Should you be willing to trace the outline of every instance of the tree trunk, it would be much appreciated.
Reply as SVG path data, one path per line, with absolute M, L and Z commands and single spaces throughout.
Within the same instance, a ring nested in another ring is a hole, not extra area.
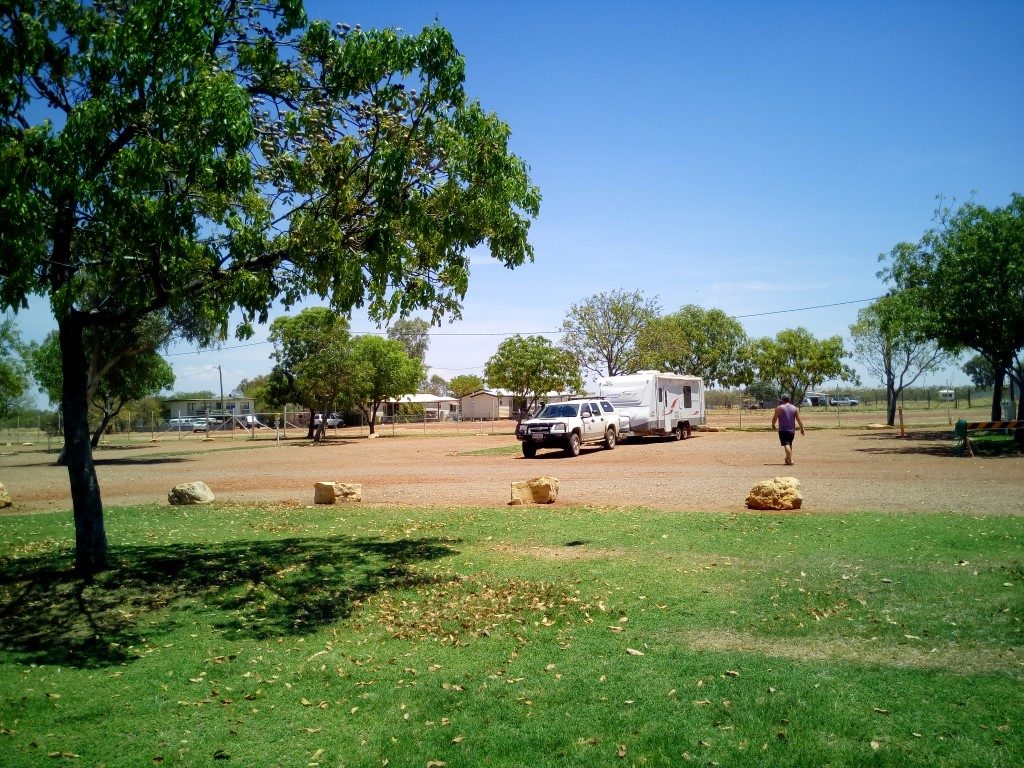
M 992 421 L 1001 421 L 1001 403 L 1003 388 L 1003 376 L 1001 371 L 997 371 L 996 378 L 993 389 L 993 395 L 990 419 Z
M 315 418 L 316 412 L 314 408 L 310 408 L 308 422 L 308 426 L 307 439 L 313 440 L 314 437 L 315 423 Z
M 120 409 L 117 411 L 110 411 L 109 401 L 104 403 L 103 414 L 99 424 L 93 433 L 90 443 L 90 448 L 97 448 L 102 435 L 107 426 Z
M 63 370 L 62 405 L 64 420 L 64 449 L 68 470 L 73 506 L 76 541 L 76 572 L 83 578 L 90 578 L 107 567 L 107 547 L 100 490 L 92 455 L 88 422 L 87 377 L 82 325 L 73 318 L 66 316 L 59 321 L 59 337 Z

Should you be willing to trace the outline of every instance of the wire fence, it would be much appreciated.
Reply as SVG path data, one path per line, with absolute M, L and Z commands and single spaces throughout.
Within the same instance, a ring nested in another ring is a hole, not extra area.
M 111 420 L 100 437 L 99 446 L 125 446 L 164 442 L 210 442 L 227 440 L 246 441 L 278 441 L 308 438 L 311 434 L 308 411 L 284 411 L 241 415 L 233 417 L 197 416 L 175 416 L 171 419 L 125 413 Z M 372 432 L 379 435 L 394 435 L 422 432 L 437 434 L 467 432 L 497 434 L 513 434 L 515 419 L 466 417 L 459 413 L 443 412 L 440 419 L 436 413 L 428 411 L 421 413 L 399 413 L 379 416 Z M 63 442 L 63 423 L 58 413 L 43 411 L 17 413 L 0 421 L 0 441 L 10 445 L 46 446 L 50 450 L 59 450 Z M 328 421 L 324 434 L 327 438 L 357 437 L 372 434 L 363 414 L 350 415 L 347 422 Z

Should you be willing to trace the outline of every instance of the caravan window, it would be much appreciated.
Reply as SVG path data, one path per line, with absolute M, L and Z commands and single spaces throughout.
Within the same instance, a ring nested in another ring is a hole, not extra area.
M 688 408 L 692 408 L 692 395 L 690 386 L 684 386 L 683 391 L 684 403 L 684 407 Z

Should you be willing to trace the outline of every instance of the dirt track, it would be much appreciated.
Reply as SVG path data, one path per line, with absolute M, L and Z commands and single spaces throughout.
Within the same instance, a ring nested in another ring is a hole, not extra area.
M 386 430 L 377 440 L 355 430 L 318 447 L 296 439 L 281 443 L 227 439 L 145 442 L 128 449 L 98 449 L 96 457 L 105 505 L 165 502 L 169 488 L 182 481 L 204 480 L 222 501 L 266 501 L 311 504 L 313 483 L 322 479 L 362 483 L 365 503 L 407 506 L 497 506 L 508 502 L 510 482 L 548 474 L 561 479 L 560 504 L 607 506 L 636 505 L 668 510 L 743 511 L 745 495 L 756 481 L 777 475 L 791 475 L 800 479 L 807 512 L 837 513 L 858 510 L 1024 514 L 1024 495 L 1020 491 L 1024 457 L 973 459 L 954 456 L 949 428 L 910 431 L 908 438 L 864 428 L 814 429 L 796 440 L 795 467 L 786 467 L 774 433 L 735 431 L 697 433 L 688 441 L 627 443 L 611 451 L 589 447 L 575 460 L 545 450 L 529 461 L 517 453 L 473 453 L 517 444 L 510 434 L 491 434 L 493 426 L 482 427 L 483 433 L 463 425 L 459 433 L 431 434 L 430 429 Z M 67 471 L 52 464 L 54 457 L 34 447 L 0 447 L 0 478 L 16 502 L 9 512 L 70 509 Z M 745 426 L 771 418 L 746 416 Z M 804 417 L 810 427 L 815 424 L 813 415 Z

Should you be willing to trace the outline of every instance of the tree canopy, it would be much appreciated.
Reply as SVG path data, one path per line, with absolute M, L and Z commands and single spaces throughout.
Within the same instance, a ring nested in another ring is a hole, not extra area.
M 25 347 L 22 342 L 20 333 L 12 318 L 3 316 L 0 320 L 0 417 L 5 417 L 20 409 L 25 404 L 25 396 L 30 384 L 28 367 L 25 362 Z
M 976 354 L 970 358 L 963 364 L 961 369 L 969 378 L 975 387 L 980 388 L 988 388 L 993 386 L 995 382 L 995 376 L 993 371 L 991 362 L 982 355 Z
M 448 32 L 437 24 L 411 36 L 395 30 L 364 30 L 308 21 L 300 0 L 146 0 L 93 3 L 17 0 L 0 6 L 0 143 L 5 169 L 0 181 L 0 308 L 23 308 L 32 294 L 48 297 L 59 331 L 64 387 L 65 442 L 76 524 L 76 566 L 86 576 L 106 566 L 106 543 L 99 486 L 88 445 L 84 331 L 133 324 L 155 310 L 190 319 L 189 331 L 200 343 L 226 337 L 232 311 L 243 319 L 236 333 L 245 338 L 278 299 L 287 308 L 305 296 L 317 296 L 341 313 L 362 305 L 378 321 L 422 307 L 434 318 L 458 314 L 468 285 L 468 249 L 486 242 L 494 259 L 511 268 L 533 258 L 527 233 L 540 201 L 523 161 L 509 151 L 509 127 L 465 95 L 465 63 Z
M 562 324 L 562 346 L 576 358 L 578 367 L 599 376 L 608 376 L 634 372 L 640 368 L 641 358 L 638 343 L 642 330 L 659 316 L 660 308 L 656 299 L 647 299 L 640 290 L 630 292 L 618 290 L 598 294 L 571 306 Z
M 744 367 L 744 350 L 748 339 L 741 324 L 720 309 L 704 309 L 696 305 L 686 305 L 677 312 L 652 320 L 642 329 L 638 344 L 641 354 L 641 367 L 701 376 L 710 388 L 716 385 L 731 386 L 742 382 Z
M 909 295 L 895 292 L 877 300 L 859 312 L 857 322 L 850 327 L 854 357 L 863 363 L 870 374 L 877 377 L 886 389 L 887 397 L 886 424 L 894 425 L 898 397 L 905 388 L 914 384 L 922 375 L 942 368 L 954 361 L 955 356 L 946 352 L 933 340 L 926 337 L 919 308 Z
M 841 337 L 835 336 L 819 340 L 803 327 L 780 331 L 774 339 L 766 337 L 754 341 L 751 346 L 751 358 L 759 380 L 771 382 L 777 387 L 777 394 L 789 394 L 794 403 L 801 403 L 808 390 L 818 387 L 827 380 L 834 379 L 853 381 L 857 375 L 842 361 L 846 354 Z
M 380 338 L 372 335 L 360 336 L 353 344 L 351 352 L 352 377 L 348 396 L 353 405 L 360 409 L 366 417 L 371 435 L 375 432 L 378 411 L 384 401 L 415 393 L 423 377 L 423 366 L 420 360 L 408 355 L 404 346 L 400 341 Z
M 584 386 L 576 358 L 568 351 L 554 346 L 545 337 L 537 335 L 525 336 L 515 335 L 502 342 L 495 353 L 485 364 L 485 375 L 490 386 L 507 390 L 515 397 L 524 402 L 526 411 L 531 411 L 542 397 L 550 392 L 582 392 Z
M 91 447 L 95 448 L 111 420 L 133 403 L 156 395 L 174 385 L 175 376 L 172 368 L 156 350 L 145 345 L 132 349 L 131 354 L 119 354 L 115 360 L 105 360 L 103 365 L 91 364 L 89 391 L 92 428 Z M 33 374 L 40 387 L 52 403 L 60 403 L 63 384 L 63 375 L 58 335 L 52 332 L 42 343 L 32 348 L 30 357 Z M 103 336 L 90 332 L 87 342 L 92 349 L 91 361 L 103 360 L 104 349 L 125 350 L 123 338 L 110 345 Z
M 448 388 L 452 396 L 460 398 L 485 388 L 485 380 L 479 376 L 467 374 L 460 374 L 452 378 L 448 383 Z
M 936 212 L 937 226 L 926 231 L 918 243 L 900 243 L 880 259 L 889 263 L 880 274 L 909 295 L 921 310 L 927 334 L 950 352 L 969 348 L 982 355 L 991 363 L 997 383 L 1005 373 L 1020 387 L 1023 382 L 1013 363 L 1017 353 L 1024 349 L 1024 196 L 1015 193 L 1006 207 L 989 209 L 974 203 L 965 203 L 955 210 L 945 206 Z M 1023 398 L 1018 407 L 1018 418 L 1024 417 Z M 998 418 L 998 403 L 993 401 L 993 418 Z M 1024 431 L 1020 431 L 1017 438 L 1024 441 Z
M 424 362 L 430 341 L 429 336 L 430 323 L 422 318 L 400 318 L 388 326 L 387 333 L 389 339 L 400 341 L 405 348 L 408 355 Z
M 309 426 L 310 436 L 321 440 L 325 424 L 316 425 L 313 417 L 316 412 L 326 413 L 337 406 L 350 377 L 351 366 L 350 355 L 351 340 L 348 319 L 325 307 L 310 307 L 296 314 L 278 317 L 271 323 L 269 339 L 275 347 L 270 357 L 276 362 L 270 374 L 265 394 L 273 403 L 296 403 L 310 410 Z

